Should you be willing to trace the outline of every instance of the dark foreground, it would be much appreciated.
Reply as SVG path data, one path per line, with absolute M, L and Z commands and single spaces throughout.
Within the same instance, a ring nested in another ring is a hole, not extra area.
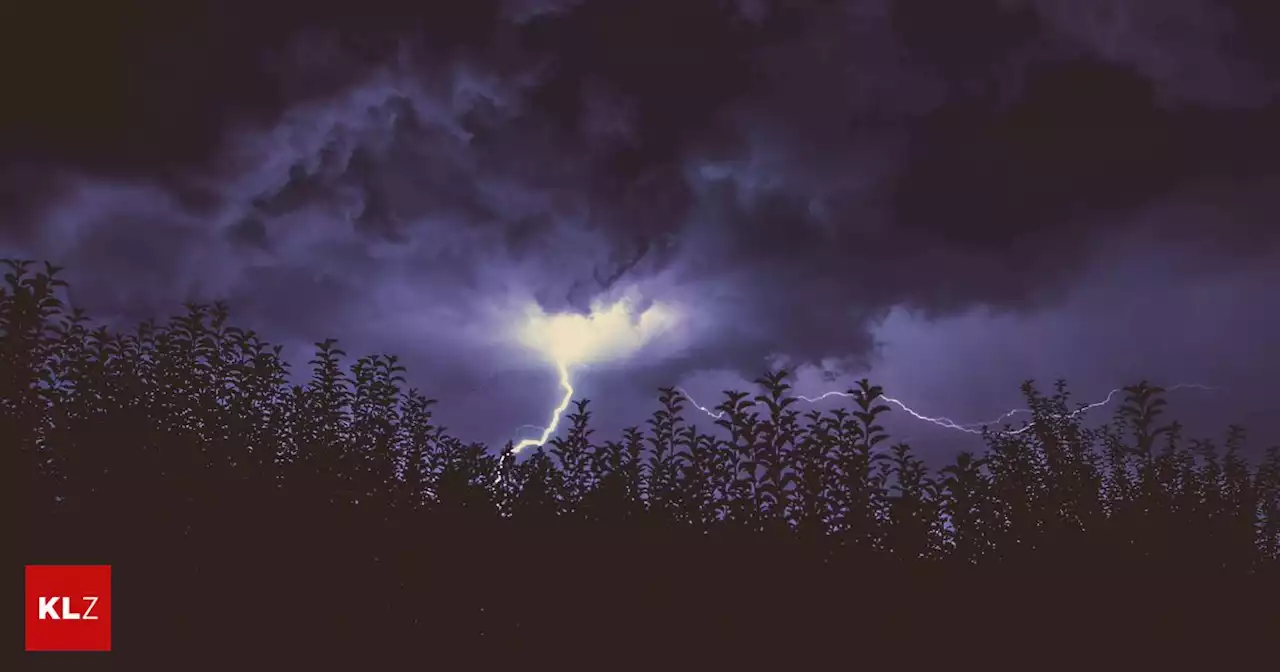
M 1162 662 L 1198 663 L 1217 670 L 1237 656 L 1265 655 L 1280 635 L 1280 595 L 1274 575 L 1245 577 L 1114 565 L 1108 560 L 1025 560 L 1018 566 L 962 570 L 934 565 L 911 567 L 835 555 L 826 562 L 796 548 L 746 540 L 657 541 L 657 536 L 604 530 L 585 534 L 484 525 L 430 530 L 399 529 L 388 535 L 360 523 L 258 528 L 206 539 L 131 536 L 124 521 L 92 530 L 68 528 L 62 544 L 46 539 L 25 547 L 34 561 L 108 562 L 114 567 L 114 651 L 106 654 L 28 654 L 19 669 L 314 669 L 370 669 L 395 663 L 419 669 L 486 669 L 501 662 L 601 670 L 646 663 L 660 670 L 745 663 L 749 669 L 819 659 L 846 666 L 889 660 L 913 670 L 962 661 L 1004 661 L 1022 667 L 1076 660 L 1102 670 Z

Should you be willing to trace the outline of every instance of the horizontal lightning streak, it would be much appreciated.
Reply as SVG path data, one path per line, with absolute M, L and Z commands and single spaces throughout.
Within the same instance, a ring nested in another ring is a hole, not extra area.
M 718 420 L 722 418 L 725 412 L 723 411 L 716 412 L 701 405 L 686 391 L 682 388 L 676 388 L 676 390 L 698 410 L 712 418 Z
M 960 424 L 944 416 L 933 417 L 922 414 L 898 399 L 880 394 L 881 398 L 905 411 L 914 418 L 944 428 L 981 436 L 983 427 L 990 427 L 1020 413 L 1031 413 L 1031 409 L 1012 409 L 994 420 L 980 423 Z M 1086 405 L 1064 416 L 1069 418 L 1075 417 L 1083 413 L 1109 404 L 1122 389 L 1116 388 L 1108 393 L 1104 399 Z M 723 417 L 725 411 L 714 411 L 698 403 L 688 392 L 681 388 L 677 388 L 678 392 L 688 400 L 696 409 L 717 420 Z M 811 403 L 815 403 L 833 396 L 848 398 L 855 396 L 852 392 L 834 390 L 815 397 L 796 395 L 798 399 Z M 1179 383 L 1165 389 L 1169 391 L 1190 388 L 1216 392 L 1217 388 L 1197 383 Z M 1000 433 L 1011 435 L 1020 434 L 1034 427 L 1034 422 L 1016 430 L 996 430 Z

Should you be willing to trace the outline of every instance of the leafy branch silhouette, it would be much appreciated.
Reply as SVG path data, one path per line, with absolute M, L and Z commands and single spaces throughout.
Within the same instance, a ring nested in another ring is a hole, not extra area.
M 1112 422 L 1090 429 L 1072 409 L 1064 381 L 1046 396 L 1028 381 L 1029 432 L 987 432 L 985 454 L 962 453 L 936 472 L 884 430 L 883 389 L 863 379 L 850 391 L 851 408 L 798 413 L 785 370 L 765 373 L 756 392 L 724 391 L 716 432 L 686 422 L 682 394 L 664 387 L 644 430 L 631 426 L 616 440 L 596 441 L 587 399 L 575 402 L 562 435 L 522 459 L 456 438 L 432 420 L 437 400 L 406 386 L 405 369 L 392 354 L 367 355 L 344 367 L 345 353 L 333 339 L 316 342 L 308 382 L 292 385 L 280 347 L 230 323 L 227 305 L 193 305 L 164 323 L 144 322 L 130 331 L 111 331 L 63 304 L 57 266 L 9 259 L 0 293 L 0 429 L 17 481 L 20 542 L 30 561 L 79 562 L 95 557 L 126 568 L 138 604 L 160 605 L 178 585 L 206 605 L 223 605 L 222 639 L 296 653 L 323 637 L 401 651 L 427 631 L 434 642 L 534 641 L 565 636 L 569 622 L 601 643 L 621 632 L 668 632 L 678 621 L 711 639 L 709 623 L 808 622 L 796 599 L 826 597 L 845 618 L 877 619 L 877 609 L 847 605 L 931 603 L 930 611 L 961 616 L 994 597 L 973 592 L 991 577 L 1035 576 L 1049 584 L 1133 589 L 1158 569 L 1169 575 L 1274 581 L 1280 556 L 1280 448 L 1270 448 L 1256 465 L 1243 459 L 1244 429 L 1232 426 L 1223 443 L 1186 440 L 1178 422 L 1165 423 L 1163 389 L 1145 383 L 1129 386 Z M 312 604 L 323 586 L 324 617 L 298 612 L 296 628 L 243 608 L 234 598 L 268 590 L 281 604 Z M 154 621 L 154 638 L 177 651 L 198 646 L 215 616 L 200 625 L 180 619 Z M 1189 600 L 1197 590 L 1186 581 L 1163 586 Z M 905 577 L 945 576 L 940 584 Z

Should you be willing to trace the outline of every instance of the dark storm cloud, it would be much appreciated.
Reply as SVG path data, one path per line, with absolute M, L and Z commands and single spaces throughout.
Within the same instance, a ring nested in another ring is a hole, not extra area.
M 873 326 L 901 303 L 940 317 L 982 305 L 1023 312 L 1062 301 L 1104 248 L 1139 230 L 1148 239 L 1192 240 L 1221 259 L 1270 254 L 1276 240 L 1260 212 L 1273 212 L 1280 143 L 1273 44 L 1263 27 L 1280 25 L 1265 2 L 1032 0 L 813 2 L 654 0 L 525 0 L 400 4 L 371 0 L 358 13 L 321 3 L 212 3 L 157 13 L 126 4 L 84 9 L 70 25 L 37 16 L 9 44 L 28 56 L 5 61 L 16 90 L 4 126 L 5 247 L 69 265 L 77 300 L 122 317 L 171 310 L 181 299 L 226 297 L 251 323 L 293 344 L 339 333 L 354 351 L 395 350 L 453 387 L 470 385 L 509 363 L 490 352 L 514 291 L 552 310 L 584 310 L 601 294 L 640 282 L 655 299 L 690 305 L 701 335 L 683 352 L 630 377 L 647 387 L 701 367 L 757 372 L 769 355 L 858 365 L 874 352 Z M 34 53 L 67 56 L 33 62 Z

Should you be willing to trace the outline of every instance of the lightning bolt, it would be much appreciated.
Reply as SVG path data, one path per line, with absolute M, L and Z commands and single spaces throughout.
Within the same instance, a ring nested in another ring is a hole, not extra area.
M 1031 413 L 1030 409 L 1011 409 L 994 420 L 977 423 L 960 424 L 944 416 L 933 417 L 922 414 L 909 406 L 901 400 L 880 394 L 880 398 L 898 407 L 916 419 L 947 429 L 982 436 L 982 428 L 996 425 L 1020 413 Z M 1112 402 L 1116 395 L 1121 392 L 1121 388 L 1115 388 L 1108 393 L 1105 398 L 1086 405 L 1061 417 L 1072 418 L 1086 412 L 1106 405 Z M 724 411 L 717 412 L 700 405 L 684 388 L 677 388 L 678 392 L 688 400 L 696 409 L 717 420 L 723 417 Z M 833 396 L 848 398 L 855 396 L 850 392 L 836 390 L 827 392 L 815 397 L 796 395 L 798 399 L 811 403 L 815 403 Z M 1178 383 L 1166 389 L 1170 391 L 1182 389 L 1198 389 L 1215 392 L 1218 388 L 1197 383 Z M 1019 435 L 1032 428 L 1034 423 L 1015 430 L 999 430 L 998 434 Z
M 538 309 L 529 313 L 529 321 L 518 333 L 520 342 L 541 351 L 554 363 L 564 395 L 545 428 L 532 427 L 541 432 L 537 438 L 526 438 L 513 445 L 508 453 L 514 456 L 530 446 L 544 446 L 556 432 L 563 416 L 571 403 L 574 392 L 569 369 L 570 365 L 586 364 L 603 358 L 618 359 L 634 352 L 678 317 L 679 313 L 656 304 L 642 312 L 638 323 L 634 318 L 633 301 L 624 298 L 609 305 L 593 304 L 591 315 L 562 314 L 547 316 Z M 995 426 L 1020 413 L 1031 413 L 1030 409 L 1012 409 L 994 420 L 981 423 L 961 424 L 947 417 L 931 417 L 917 411 L 901 400 L 881 395 L 885 401 L 898 407 L 916 419 L 942 428 L 982 436 L 985 427 Z M 1112 389 L 1104 399 L 1084 406 L 1061 417 L 1074 417 L 1110 403 L 1122 389 Z M 714 419 L 721 419 L 725 414 L 702 406 L 684 389 L 676 388 L 696 409 Z M 814 403 L 832 396 L 851 397 L 852 392 L 830 391 L 816 397 L 798 396 L 803 401 Z M 1197 383 L 1180 383 L 1167 389 L 1194 388 L 1212 390 L 1217 389 Z M 997 430 L 1006 434 L 1021 434 L 1034 425 L 1028 425 L 1016 430 Z
M 541 435 L 535 439 L 524 439 L 513 446 L 511 453 L 516 454 L 529 447 L 539 447 L 544 445 L 556 431 L 561 419 L 571 402 L 574 391 L 570 378 L 568 367 L 563 361 L 557 360 L 555 364 L 559 377 L 559 385 L 565 392 L 560 404 L 554 409 L 550 422 L 546 427 L 541 429 Z
M 554 409 L 550 423 L 543 429 L 533 425 L 522 425 L 521 428 L 541 429 L 541 435 L 535 439 L 525 439 L 514 445 L 510 451 L 510 455 L 503 455 L 503 461 L 529 447 L 544 445 L 556 431 L 563 416 L 571 402 L 574 392 L 567 364 L 557 359 L 556 364 L 560 386 L 565 392 L 560 404 Z M 900 408 L 914 418 L 943 428 L 975 435 L 983 435 L 983 427 L 991 427 L 1021 413 L 1032 413 L 1030 409 L 1017 408 L 1009 410 L 994 420 L 978 423 L 961 424 L 944 416 L 933 417 L 922 414 L 897 398 L 880 395 L 880 398 Z M 1091 410 L 1109 405 L 1123 389 L 1115 387 L 1103 399 L 1086 405 L 1059 417 L 1073 418 Z M 718 421 L 724 416 L 724 411 L 715 411 L 700 404 L 683 388 L 675 389 L 699 411 Z M 855 396 L 850 392 L 832 390 L 815 397 L 799 395 L 795 398 L 814 404 L 833 396 L 848 398 Z M 1197 389 L 1216 392 L 1219 388 L 1197 383 L 1179 383 L 1165 389 L 1172 391 L 1183 389 Z M 1018 436 L 1036 426 L 1032 423 L 1016 430 L 995 430 L 1001 434 Z M 500 469 L 494 480 L 495 485 L 501 483 L 502 475 Z
M 722 418 L 724 414 L 724 411 L 717 412 L 710 409 L 699 404 L 687 391 L 682 388 L 676 388 L 676 390 L 698 410 L 712 418 L 718 420 Z

